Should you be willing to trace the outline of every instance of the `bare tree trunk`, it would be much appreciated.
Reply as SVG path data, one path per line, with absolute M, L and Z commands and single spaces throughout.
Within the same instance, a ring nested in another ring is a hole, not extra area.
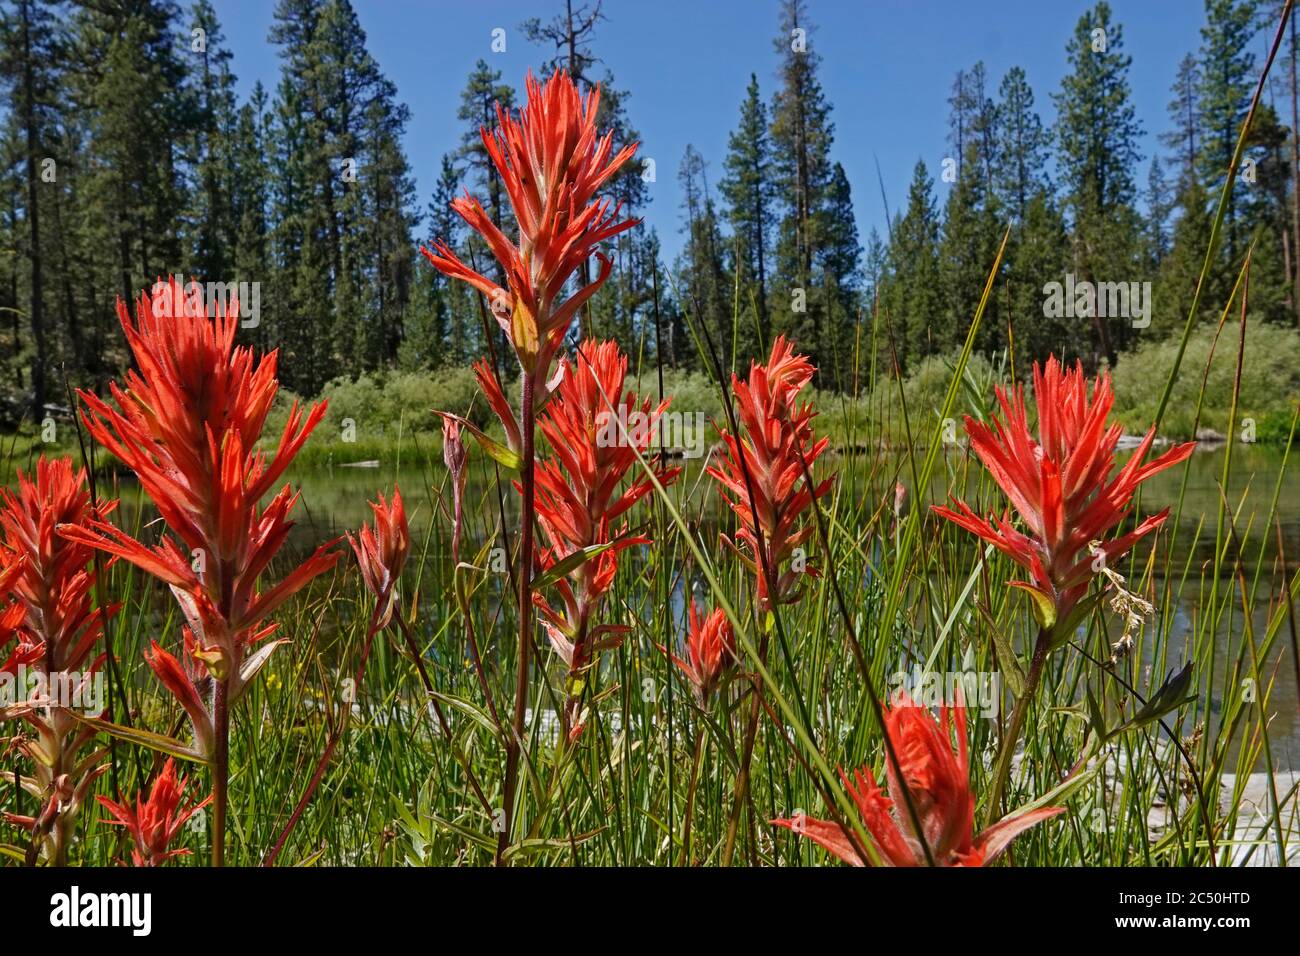
M 30 273 L 31 279 L 29 316 L 36 352 L 32 372 L 32 411 L 37 423 L 43 417 L 46 398 L 46 374 L 47 352 L 43 304 L 43 291 L 39 217 L 38 157 L 39 137 L 36 122 L 36 110 L 31 42 L 31 0 L 24 0 L 19 7 L 21 22 L 24 61 L 23 72 L 23 119 L 26 142 L 27 208 Z
M 1290 90 L 1292 129 L 1291 141 L 1292 203 L 1292 218 L 1291 247 L 1295 252 L 1291 266 L 1292 288 L 1292 304 L 1296 311 L 1296 323 L 1300 326 L 1300 144 L 1296 141 L 1300 133 L 1300 109 L 1297 104 L 1297 53 L 1296 14 L 1293 9 L 1290 20 Z

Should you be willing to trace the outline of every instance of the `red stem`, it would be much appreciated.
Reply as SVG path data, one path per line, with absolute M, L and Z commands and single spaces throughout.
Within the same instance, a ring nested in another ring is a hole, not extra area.
M 521 421 L 522 492 L 519 575 L 519 626 L 516 683 L 512 732 L 507 739 L 507 761 L 504 785 L 504 807 L 502 828 L 499 834 L 495 862 L 502 866 L 512 828 L 529 684 L 529 663 L 532 633 L 532 616 L 531 579 L 533 571 L 534 478 L 534 375 L 526 371 L 522 377 Z
M 212 863 L 213 867 L 223 867 L 225 854 L 225 826 L 227 807 L 229 768 L 229 679 L 215 681 L 214 698 L 214 722 L 215 736 L 213 758 L 213 810 Z

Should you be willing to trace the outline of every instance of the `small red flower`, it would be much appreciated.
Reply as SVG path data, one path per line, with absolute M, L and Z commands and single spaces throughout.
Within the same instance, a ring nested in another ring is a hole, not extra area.
M 812 502 L 830 491 L 835 478 L 826 478 L 810 493 L 804 476 L 828 445 L 828 439 L 815 440 L 811 422 L 814 415 L 810 405 L 797 406 L 797 398 L 810 381 L 815 369 L 805 356 L 795 355 L 791 344 L 782 336 L 775 339 L 767 365 L 753 363 L 747 382 L 732 374 L 732 385 L 743 435 L 739 438 L 723 430 L 725 448 L 720 464 L 706 470 L 721 485 L 723 496 L 741 523 L 734 539 L 722 538 L 741 558 L 755 576 L 759 606 L 765 610 L 776 604 L 792 603 L 799 600 L 801 573 L 819 574 L 809 561 L 796 568 L 791 560 L 813 532 L 813 525 L 800 522 Z M 761 560 L 760 538 L 775 579 L 776 592 L 773 596 Z
M 1022 386 L 1016 385 L 1010 395 L 998 388 L 997 397 L 1005 419 L 986 424 L 966 417 L 965 426 L 974 450 L 1020 516 L 1028 533 L 1013 528 L 1009 513 L 984 520 L 963 501 L 953 500 L 955 510 L 937 505 L 934 511 L 994 545 L 1031 574 L 1031 583 L 1013 582 L 1035 596 L 1041 622 L 1047 627 L 1068 616 L 1088 590 L 1099 555 L 1090 548 L 1095 542 L 1105 561 L 1112 564 L 1140 539 L 1163 525 L 1169 509 L 1144 519 L 1134 531 L 1106 541 L 1107 536 L 1127 517 L 1135 491 L 1143 481 L 1189 457 L 1196 443 L 1181 444 L 1149 463 L 1143 461 L 1154 439 L 1154 427 L 1148 431 L 1126 464 L 1112 477 L 1116 449 L 1123 426 L 1106 423 L 1114 401 L 1109 374 L 1098 375 L 1089 398 L 1088 385 L 1081 364 L 1065 372 L 1053 356 L 1042 371 L 1035 362 L 1033 377 L 1038 423 L 1037 441 L 1030 430 Z M 1053 610 L 1044 618 L 1041 607 Z
M 459 422 L 451 416 L 443 416 L 442 420 L 444 461 L 451 476 L 453 500 L 452 511 L 453 534 L 451 549 L 454 564 L 460 564 L 460 544 L 463 530 L 464 508 L 464 498 L 467 481 L 467 454 L 461 435 L 461 427 Z
M 612 132 L 600 137 L 595 126 L 601 98 L 598 87 L 583 98 L 567 73 L 558 70 L 542 86 L 530 72 L 526 80 L 527 103 L 515 117 L 497 106 L 497 129 L 481 129 L 481 138 L 507 192 L 519 226 L 519 244 L 512 243 L 468 192 L 451 206 L 481 235 L 506 274 L 508 291 L 464 264 L 446 243 L 436 242 L 433 251 L 420 250 L 444 274 L 470 283 L 488 298 L 494 315 L 514 347 L 524 373 L 544 378 L 579 308 L 609 277 L 611 261 L 597 250 L 599 244 L 634 226 L 640 220 L 619 218 L 620 208 L 593 197 L 635 153 L 635 143 L 613 153 Z M 600 261 L 600 271 L 594 280 L 564 299 L 566 284 L 593 252 Z
M 378 501 L 370 503 L 374 516 L 374 529 L 364 523 L 355 538 L 348 533 L 348 540 L 357 558 L 367 588 L 379 601 L 379 617 L 381 625 L 386 624 L 391 614 L 396 583 L 400 576 L 410 551 L 410 532 L 400 492 L 395 486 L 391 504 L 387 503 L 381 493 Z
M 147 800 L 137 794 L 134 808 L 128 803 L 119 804 L 103 796 L 96 797 L 101 805 L 113 815 L 114 819 L 107 822 L 128 827 L 135 844 L 132 851 L 133 864 L 138 867 L 157 866 L 171 858 L 191 854 L 190 849 L 170 848 L 184 824 L 211 801 L 211 796 L 197 803 L 181 807 L 188 781 L 187 777 L 178 777 L 173 759 L 168 757 L 161 772 L 153 782 Z
M 941 724 L 925 709 L 905 698 L 885 712 L 885 729 L 897 756 L 901 776 L 894 773 L 892 762 L 886 761 L 889 796 L 881 791 L 868 765 L 855 772 L 852 781 L 841 769 L 841 778 L 857 807 L 863 827 L 886 866 L 925 866 L 928 861 L 909 814 L 904 793 L 909 795 L 932 859 L 937 866 L 984 866 L 994 861 L 1018 834 L 1044 820 L 1065 812 L 1063 807 L 1049 807 L 1009 815 L 978 834 L 973 834 L 975 798 L 970 790 L 964 707 L 955 707 L 956 754 L 952 748 L 949 710 L 942 708 Z M 771 822 L 810 839 L 841 860 L 853 866 L 867 865 L 839 822 L 799 816 Z
M 688 610 L 688 630 L 685 659 L 671 654 L 672 660 L 691 684 L 700 703 L 710 696 L 737 662 L 734 634 L 730 622 L 722 608 L 715 609 L 706 616 L 701 616 L 692 597 Z

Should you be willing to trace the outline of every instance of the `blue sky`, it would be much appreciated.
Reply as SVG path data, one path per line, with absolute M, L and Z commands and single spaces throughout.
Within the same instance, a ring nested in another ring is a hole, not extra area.
M 1078 0 L 1001 0 L 993 4 L 936 0 L 811 0 L 812 46 L 822 57 L 821 78 L 836 122 L 833 155 L 848 172 L 863 241 L 872 225 L 885 232 L 885 215 L 875 169 L 878 158 L 891 211 L 902 205 L 915 160 L 923 157 L 934 174 L 946 152 L 947 97 L 956 71 L 983 59 L 995 90 L 1008 68 L 1018 64 L 1026 70 L 1045 123 L 1054 115 L 1050 97 L 1065 72 L 1065 45 L 1079 16 L 1092 5 Z M 626 92 L 632 121 L 642 134 L 641 155 L 655 158 L 658 173 L 646 219 L 657 228 L 670 257 L 681 247 L 676 170 L 688 142 L 706 157 L 711 187 L 719 179 L 727 142 L 751 73 L 757 74 L 765 99 L 775 90 L 777 1 L 769 0 L 605 0 L 606 23 L 601 24 L 594 49 Z M 480 56 L 502 71 L 504 79 L 520 88 L 526 71 L 550 53 L 528 43 L 518 27 L 529 15 L 548 17 L 561 8 L 560 0 L 403 0 L 353 0 L 370 49 L 412 113 L 405 142 L 424 210 L 442 154 L 455 146 L 461 131 L 455 113 L 466 76 Z M 1133 62 L 1130 76 L 1137 113 L 1144 126 L 1142 182 L 1159 133 L 1167 128 L 1166 106 L 1179 59 L 1199 46 L 1203 9 L 1198 0 L 1110 0 Z M 214 0 L 233 58 L 242 96 L 260 79 L 273 93 L 280 69 L 276 49 L 266 42 L 274 5 L 273 0 Z M 492 29 L 506 29 L 506 52 L 491 52 Z M 1269 37 L 1257 37 L 1256 61 L 1262 65 Z M 937 185 L 940 203 L 948 186 Z

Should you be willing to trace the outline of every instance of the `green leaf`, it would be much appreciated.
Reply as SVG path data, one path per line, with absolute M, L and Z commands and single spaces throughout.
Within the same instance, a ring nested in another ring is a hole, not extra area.
M 501 465 L 509 470 L 516 471 L 521 470 L 523 464 L 521 456 L 511 449 L 486 435 L 482 430 L 466 419 L 446 413 L 441 413 L 445 417 L 454 419 L 458 424 L 472 435 L 486 454 Z
M 240 683 L 246 685 L 251 683 L 256 676 L 265 665 L 276 648 L 284 644 L 290 643 L 288 639 L 281 639 L 273 641 L 269 641 L 261 646 L 242 663 L 240 674 Z
M 21 863 L 26 863 L 26 851 L 19 847 L 8 844 L 0 844 L 0 856 L 7 856 Z
M 174 738 L 138 728 L 128 727 L 98 718 L 86 717 L 72 713 L 79 722 L 117 738 L 183 760 L 206 765 L 209 761 L 204 755 Z
M 1105 592 L 1097 591 L 1079 601 L 1066 618 L 1056 623 L 1051 638 L 1051 648 L 1056 649 L 1068 643 L 1083 620 L 1093 612 L 1102 600 Z
M 435 814 L 431 814 L 428 819 L 437 826 L 453 833 L 465 840 L 490 852 L 494 852 L 496 848 L 496 836 L 489 836 L 452 822 Z
M 1192 664 L 1190 660 L 1180 671 L 1171 674 L 1161 686 L 1146 702 L 1130 720 L 1121 725 L 1112 732 L 1112 737 L 1122 732 L 1157 721 L 1176 710 L 1195 696 L 1191 689 L 1192 677 Z
M 488 714 L 482 709 L 460 698 L 445 695 L 434 690 L 430 696 L 446 704 L 450 707 L 469 716 L 491 734 L 496 735 L 499 731 Z
M 996 651 L 998 664 L 1002 673 L 1004 682 L 1013 695 L 1018 698 L 1023 692 L 1025 681 L 1025 673 L 1016 655 L 1010 635 L 1005 627 L 991 616 L 981 605 L 977 604 L 977 609 L 986 622 Z M 933 669 L 932 665 L 927 665 L 927 669 Z
M 525 839 L 507 848 L 502 857 L 506 861 L 512 860 L 516 857 L 534 855 L 550 850 L 566 851 L 574 845 L 580 845 L 588 841 L 601 832 L 602 828 L 568 838 L 557 838 L 549 839 L 535 838 Z
M 313 867 L 323 856 L 325 852 L 325 847 L 322 847 L 294 865 L 295 867 L 304 868 Z
M 1057 621 L 1056 603 L 1050 594 L 1025 582 L 1013 581 L 1009 585 L 1027 593 L 1033 600 L 1032 608 L 1039 627 L 1046 632 L 1052 630 Z
M 1094 732 L 1103 738 L 1107 735 L 1104 715 L 1099 703 L 1090 686 L 1087 686 L 1085 691 L 1088 719 Z
M 550 586 L 563 577 L 580 567 L 588 561 L 613 548 L 618 543 L 614 541 L 590 546 L 575 551 L 553 565 L 533 580 L 532 587 L 538 589 Z

